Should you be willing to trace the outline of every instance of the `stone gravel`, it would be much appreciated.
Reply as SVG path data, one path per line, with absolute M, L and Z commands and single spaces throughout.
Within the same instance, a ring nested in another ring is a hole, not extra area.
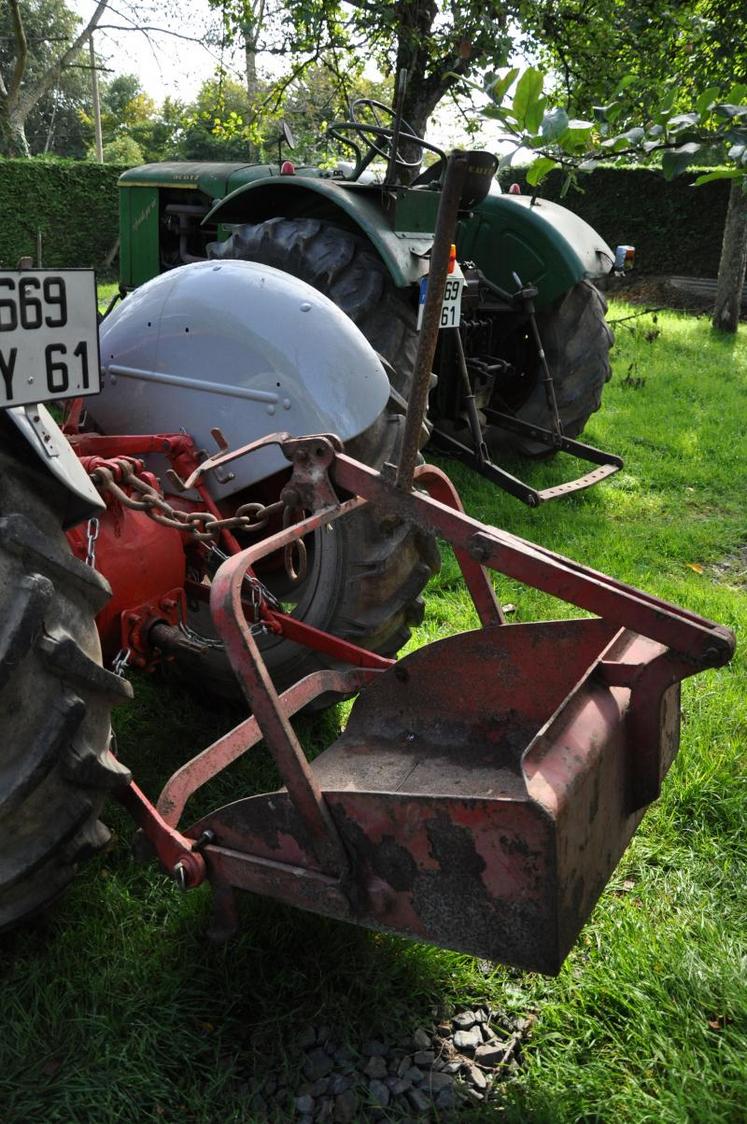
M 340 1041 L 335 1026 L 303 1026 L 288 1047 L 298 1060 L 301 1077 L 291 1086 L 286 1075 L 268 1074 L 253 1100 L 255 1111 L 261 1106 L 268 1118 L 290 1119 L 294 1124 L 358 1124 L 394 1121 L 404 1124 L 429 1121 L 459 1121 L 462 1106 L 490 1101 L 494 1087 L 517 1071 L 521 1063 L 522 1045 L 531 1033 L 534 1016 L 516 1019 L 503 1012 L 480 1005 L 460 1010 L 430 1026 L 417 1026 L 409 1037 L 389 1042 L 375 1037 L 357 1043 Z

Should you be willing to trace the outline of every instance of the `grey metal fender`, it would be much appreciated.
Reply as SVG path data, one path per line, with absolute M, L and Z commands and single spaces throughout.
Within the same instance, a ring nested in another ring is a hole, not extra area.
M 364 432 L 382 412 L 390 396 L 389 381 L 381 361 L 353 322 L 329 299 L 300 280 L 275 269 L 243 261 L 208 261 L 182 266 L 152 279 L 126 298 L 100 325 L 102 392 L 89 406 L 89 413 L 106 434 L 188 432 L 200 447 L 215 449 L 210 429 L 218 426 L 233 449 L 274 432 L 285 431 L 295 436 L 332 431 L 346 441 Z M 288 466 L 279 449 L 270 447 L 232 464 L 233 480 L 218 481 L 211 473 L 207 483 L 217 499 L 227 496 Z
M 61 430 L 45 406 L 39 405 L 13 407 L 6 411 L 9 418 L 16 426 L 47 471 L 66 488 L 67 504 L 62 523 L 66 529 L 105 510 L 105 505 Z

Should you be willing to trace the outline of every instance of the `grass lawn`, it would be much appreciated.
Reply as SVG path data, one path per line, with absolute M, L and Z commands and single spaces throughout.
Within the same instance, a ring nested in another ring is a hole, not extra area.
M 205 888 L 183 896 L 156 868 L 135 866 L 129 854 L 130 824 L 115 807 L 107 817 L 115 832 L 113 846 L 86 869 L 48 922 L 0 938 L 4 998 L 0 1023 L 0 1117 L 5 1121 L 260 1122 L 251 1109 L 251 1094 L 268 1072 L 293 1079 L 299 1056 L 292 1040 L 307 1022 L 330 1024 L 354 1050 L 370 1037 L 399 1038 L 459 1005 L 485 1002 L 513 1013 L 535 1012 L 538 1020 L 517 1074 L 497 1086 L 488 1105 L 458 1112 L 459 1121 L 738 1122 L 747 1116 L 747 840 L 745 836 L 747 736 L 744 645 L 731 666 L 684 683 L 682 747 L 658 804 L 652 808 L 557 979 L 546 979 L 332 922 L 245 895 L 240 936 L 226 948 L 213 948 L 204 937 L 210 894 Z M 706 319 L 661 314 L 624 322 L 617 330 L 614 378 L 585 434 L 590 443 L 622 453 L 627 465 L 615 478 L 591 491 L 532 512 L 457 465 L 449 465 L 470 514 L 551 547 L 747 634 L 747 336 L 715 338 Z M 118 716 L 120 754 L 152 795 L 180 761 L 233 723 L 234 715 L 204 708 L 174 687 L 137 679 L 138 707 Z M 474 616 L 448 556 L 428 596 L 428 612 L 413 645 L 471 625 Z M 273 770 L 262 753 L 212 784 L 211 804 L 273 783 Z M 498 579 L 501 598 L 516 605 L 515 621 L 574 614 L 570 608 L 515 583 Z M 297 724 L 309 749 L 325 744 L 344 719 L 344 707 Z M 507 465 L 542 487 L 573 474 L 573 462 Z M 610 309 L 613 321 L 633 311 L 619 303 Z M 290 1104 L 275 1119 L 292 1120 Z

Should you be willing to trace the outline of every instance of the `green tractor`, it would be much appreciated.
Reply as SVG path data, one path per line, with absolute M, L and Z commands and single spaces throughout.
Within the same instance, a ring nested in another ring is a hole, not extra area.
M 588 224 L 558 204 L 518 194 L 500 194 L 495 184 L 496 158 L 480 151 L 471 158 L 472 183 L 457 228 L 457 263 L 451 301 L 445 302 L 428 415 L 429 432 L 439 447 L 465 460 L 530 506 L 594 483 L 620 468 L 622 461 L 574 440 L 600 405 L 604 384 L 610 378 L 609 352 L 614 336 L 605 322 L 606 302 L 594 283 L 615 268 L 615 254 Z M 278 165 L 164 162 L 130 169 L 121 176 L 121 291 L 125 292 L 176 266 L 206 259 L 243 259 L 287 271 L 324 293 L 350 317 L 386 362 L 391 384 L 390 412 L 404 411 L 409 395 L 418 336 L 418 309 L 422 303 L 446 160 L 443 151 L 414 135 L 407 123 L 381 103 L 364 99 L 352 104 L 350 119 L 333 125 L 331 133 L 354 151 L 355 163 L 332 172 L 291 164 L 278 148 Z M 540 492 L 526 485 L 493 462 L 507 452 L 542 458 L 562 449 L 596 465 L 576 481 Z M 435 154 L 435 161 L 406 185 L 399 182 L 421 163 L 425 149 Z M 370 165 L 385 159 L 386 172 L 377 179 Z

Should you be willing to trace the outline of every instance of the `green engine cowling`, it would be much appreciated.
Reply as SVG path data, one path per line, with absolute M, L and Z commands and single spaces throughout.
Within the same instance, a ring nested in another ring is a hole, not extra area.
M 363 233 L 377 251 L 398 287 L 408 287 L 427 271 L 427 254 L 431 244 L 440 193 L 428 187 L 395 188 L 344 181 L 313 168 L 299 168 L 281 176 L 276 165 L 169 162 L 130 169 L 120 177 L 121 283 L 129 290 L 172 266 L 204 258 L 206 243 L 226 238 L 233 224 L 259 222 L 274 217 L 316 217 Z M 584 278 L 593 280 L 609 273 L 615 261 L 612 250 L 591 227 L 572 212 L 556 204 L 524 196 L 491 194 L 460 221 L 457 237 L 459 260 L 473 260 L 490 282 L 507 291 L 516 289 L 515 274 L 538 289 L 537 308 L 546 307 Z

